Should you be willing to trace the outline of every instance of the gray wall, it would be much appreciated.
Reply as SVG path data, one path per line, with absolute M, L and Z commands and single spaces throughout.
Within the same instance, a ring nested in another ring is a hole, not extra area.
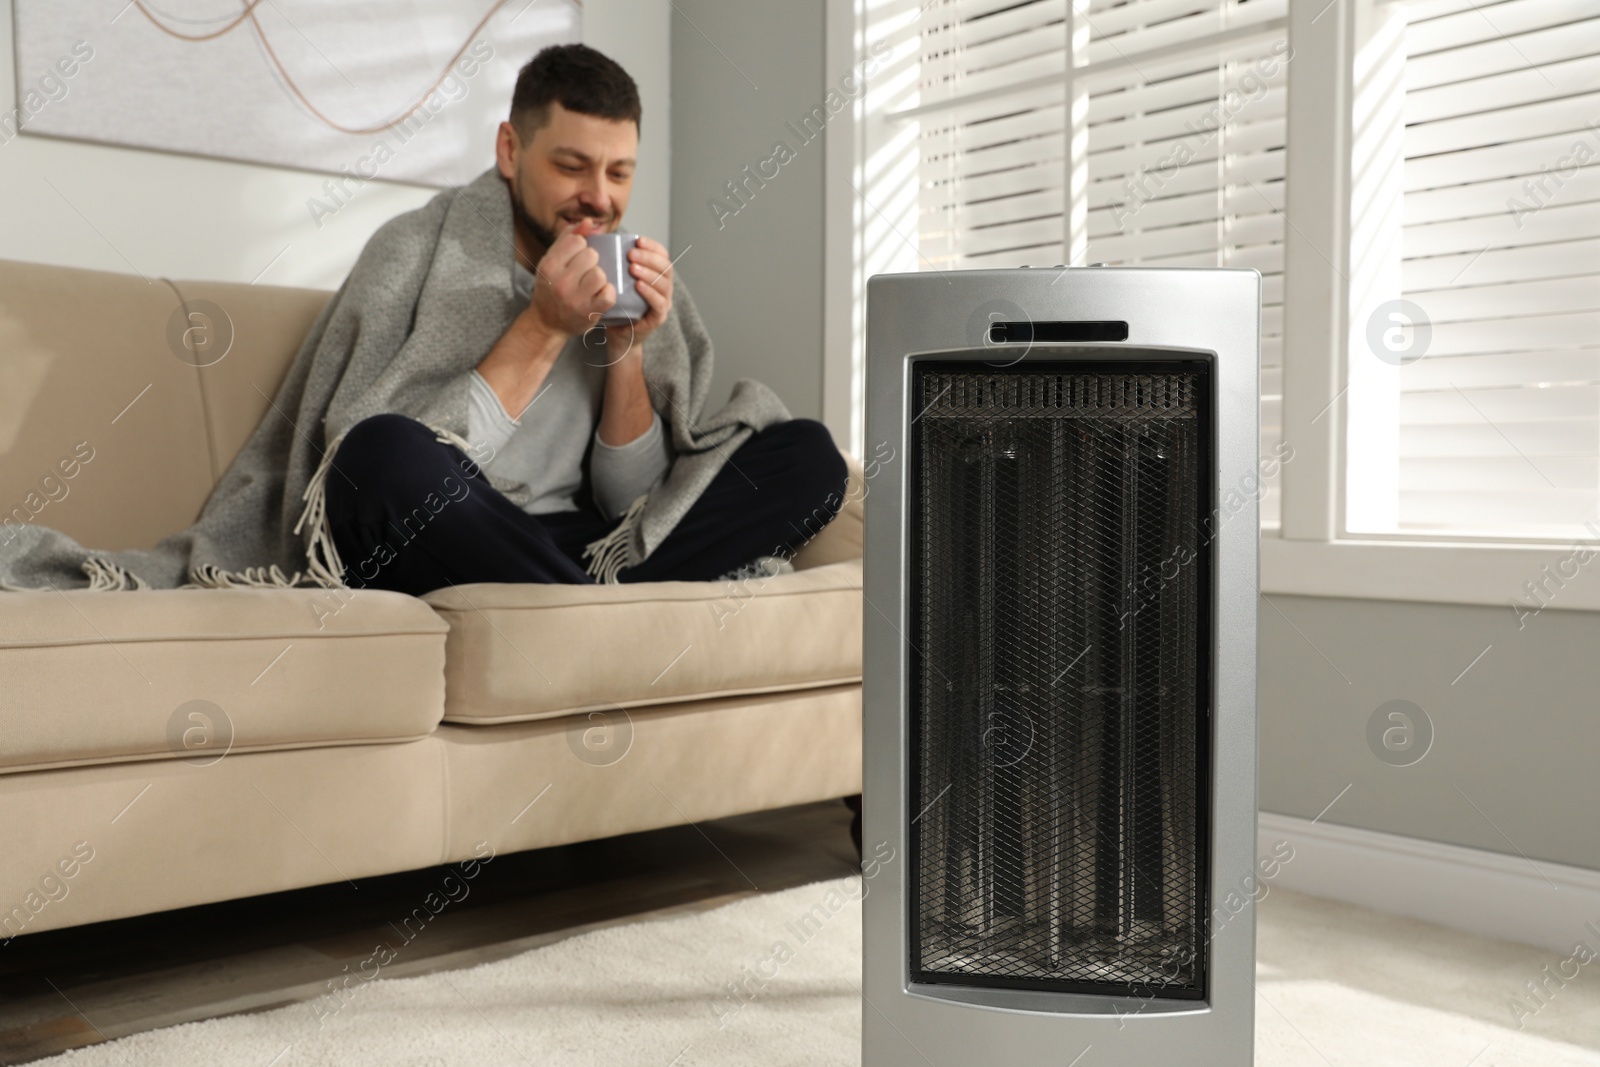
M 650 235 L 671 247 L 670 216 L 670 164 L 673 133 L 670 108 L 671 90 L 670 67 L 671 0 L 588 0 L 583 6 L 583 42 L 613 58 L 629 72 L 639 87 L 642 105 L 641 134 L 634 187 L 624 224 L 628 229 Z
M 1312 819 L 1350 784 L 1322 821 L 1600 870 L 1600 614 L 1546 609 L 1520 629 L 1510 607 L 1445 605 L 1269 595 L 1260 605 L 1260 808 Z M 1397 698 L 1417 704 L 1433 724 L 1433 747 L 1411 766 L 1393 766 L 1376 757 L 1367 740 L 1367 720 L 1379 706 Z
M 786 126 L 821 104 L 824 96 L 824 4 L 777 0 L 675 0 L 672 21 L 672 253 L 683 256 L 675 268 L 691 293 L 714 344 L 716 369 L 708 411 L 720 406 L 737 378 L 757 378 L 772 387 L 796 416 L 821 417 L 823 272 L 823 145 L 820 136 L 806 144 Z M 754 186 L 743 208 L 726 193 L 725 183 L 769 158 L 780 140 L 796 153 L 762 189 Z M 738 214 L 718 220 L 707 202 L 716 196 Z

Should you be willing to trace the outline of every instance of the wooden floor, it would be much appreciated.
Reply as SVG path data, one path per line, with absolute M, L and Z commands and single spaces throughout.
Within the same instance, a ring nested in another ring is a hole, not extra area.
M 368 957 L 378 942 L 399 937 L 390 922 L 406 915 L 450 867 L 359 880 L 359 892 L 341 883 L 14 938 L 0 955 L 0 1064 L 18 1064 L 66 1050 L 164 1026 L 311 1000 L 327 992 L 329 982 Z M 498 856 L 471 882 L 469 894 L 438 914 L 384 973 L 399 978 L 493 961 L 588 930 L 638 919 L 703 910 L 760 892 L 770 892 L 857 872 L 860 865 L 849 832 L 851 813 L 842 802 L 834 801 L 560 847 Z

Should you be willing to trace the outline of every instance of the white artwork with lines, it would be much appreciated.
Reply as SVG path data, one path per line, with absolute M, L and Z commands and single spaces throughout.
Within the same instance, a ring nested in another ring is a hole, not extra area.
M 493 162 L 494 131 L 507 112 L 517 72 L 542 47 L 581 40 L 581 5 L 575 0 L 134 0 L 13 0 L 18 110 L 12 121 L 20 132 L 323 171 L 339 176 L 332 184 L 347 194 L 366 181 L 384 179 L 439 186 L 463 184 Z

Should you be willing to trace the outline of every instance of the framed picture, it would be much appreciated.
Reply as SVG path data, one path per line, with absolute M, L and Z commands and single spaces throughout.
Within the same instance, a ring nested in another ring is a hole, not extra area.
M 437 186 L 462 184 L 476 175 L 491 152 L 496 126 L 506 115 L 517 72 L 542 46 L 581 40 L 582 10 L 577 0 L 254 0 L 85 0 L 69 5 L 43 0 L 13 0 L 17 108 L 0 138 L 24 133 L 324 171 L 349 184 L 382 179 Z

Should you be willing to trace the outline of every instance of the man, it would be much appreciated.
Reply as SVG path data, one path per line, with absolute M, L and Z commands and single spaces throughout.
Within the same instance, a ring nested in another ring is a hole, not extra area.
M 675 272 L 666 247 L 644 236 L 629 253 L 629 268 L 649 313 L 630 326 L 594 326 L 618 298 L 584 236 L 618 229 L 631 195 L 642 107 L 634 81 L 618 64 L 583 44 L 545 48 L 520 71 L 507 121 L 498 128 L 496 162 L 514 218 L 514 287 L 522 306 L 468 378 L 468 455 L 414 419 L 392 412 L 366 418 L 343 434 L 326 482 L 328 526 L 346 582 L 416 594 L 459 583 L 710 580 L 796 550 L 838 511 L 845 486 L 845 466 L 826 429 L 814 420 L 776 420 L 724 455 L 720 469 L 644 559 L 622 567 L 615 551 L 607 574 L 602 560 L 634 505 L 666 480 L 675 460 L 675 436 L 666 429 L 689 414 L 652 392 L 645 377 L 654 335 L 674 317 Z M 470 477 L 470 491 L 434 510 L 418 506 L 458 471 Z M 494 486 L 520 489 L 518 503 Z

